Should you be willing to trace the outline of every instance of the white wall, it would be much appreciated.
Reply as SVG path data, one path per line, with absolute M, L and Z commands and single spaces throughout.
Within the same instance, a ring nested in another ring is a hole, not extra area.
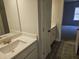
M 16 0 L 2 0 L 4 1 L 5 11 L 6 9 L 7 18 L 9 26 L 10 32 L 16 31 L 20 31 L 20 28 L 18 15 L 17 9 Z
M 38 32 L 38 0 L 16 0 L 18 1 L 18 5 L 20 16 L 21 25 L 23 33 L 24 32 L 29 32 L 27 33 L 37 34 Z
M 51 28 L 55 25 L 56 25 L 57 22 L 56 17 L 57 17 L 56 14 L 56 4 L 57 6 L 56 2 L 57 4 L 56 0 L 52 0 L 52 11 L 51 22 Z
M 59 34 L 59 39 L 61 39 L 61 32 L 62 20 L 63 16 L 62 18 L 63 14 L 63 12 L 64 0 L 52 0 L 52 18 L 51 22 L 52 20 L 51 26 L 55 25 L 56 23 L 58 28 Z
M 57 24 L 59 32 L 59 40 L 61 40 L 61 29 L 62 25 L 63 13 L 64 1 L 65 0 L 58 0 L 58 17 Z

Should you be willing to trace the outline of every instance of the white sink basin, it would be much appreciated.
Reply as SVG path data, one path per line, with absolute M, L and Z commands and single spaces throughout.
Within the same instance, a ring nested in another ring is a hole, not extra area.
M 1 48 L 0 47 L 0 52 L 2 52 L 4 54 L 12 53 L 16 52 L 17 48 L 19 51 L 19 47 L 20 47 L 26 44 L 26 42 L 19 40 L 17 40 L 13 42 Z

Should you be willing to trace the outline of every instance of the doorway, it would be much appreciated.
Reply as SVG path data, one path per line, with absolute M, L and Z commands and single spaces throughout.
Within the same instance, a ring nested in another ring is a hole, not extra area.
M 73 59 L 77 58 L 75 59 L 79 59 L 78 55 L 75 53 L 76 47 L 76 41 L 77 33 L 79 26 L 79 1 L 65 1 L 64 4 L 64 9 L 62 23 L 61 34 L 61 38 L 63 46 L 62 45 L 63 50 L 62 48 L 63 53 L 62 51 L 63 55 L 61 55 L 65 57 L 65 54 L 67 58 L 66 59 L 70 58 L 70 59 L 74 58 Z
M 78 10 L 79 5 L 79 1 L 70 1 L 72 2 L 68 1 L 70 2 L 64 2 L 64 10 L 63 15 L 62 26 L 61 35 L 61 39 L 67 41 L 74 41 L 75 43 L 76 37 L 76 32 L 78 28 L 78 24 L 79 20 L 78 22 L 79 18 L 78 17 L 79 15 L 75 15 L 79 13 L 77 12 L 76 7 Z M 78 18 L 78 20 L 74 20 L 77 19 Z

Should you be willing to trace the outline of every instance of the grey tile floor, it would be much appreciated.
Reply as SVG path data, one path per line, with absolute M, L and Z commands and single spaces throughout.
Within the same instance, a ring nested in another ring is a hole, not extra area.
M 75 47 L 74 43 L 72 43 L 68 41 L 63 41 L 61 42 L 54 42 L 53 46 L 52 44 L 52 49 L 51 53 L 47 56 L 47 59 L 79 59 L 79 56 L 75 54 Z

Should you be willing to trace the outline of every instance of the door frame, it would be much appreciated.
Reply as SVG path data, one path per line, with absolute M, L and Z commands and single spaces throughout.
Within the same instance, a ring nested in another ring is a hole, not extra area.
M 53 3 L 51 1 L 53 0 L 42 0 L 38 0 L 38 17 L 39 15 L 38 20 L 38 22 L 39 26 L 38 24 L 39 30 L 38 28 L 39 37 L 38 35 L 39 43 L 39 59 L 45 59 L 46 57 L 45 53 L 46 54 L 47 53 L 48 54 L 50 51 L 48 53 L 47 52 L 44 51 L 44 46 L 47 46 L 45 44 L 45 40 L 42 39 L 44 39 L 43 34 L 45 33 L 43 33 L 45 30 L 45 26 L 43 24 L 45 23 L 45 19 L 44 16 L 45 18 L 45 13 L 46 11 L 44 9 L 46 5 L 44 4 L 47 3 L 48 3 L 48 1 L 51 3 Z M 51 21 L 50 23 L 50 27 L 51 29 Z M 51 20 L 51 15 L 50 17 L 50 22 Z M 47 33 L 48 31 L 49 29 L 47 29 Z M 52 7 L 52 4 L 51 5 Z M 46 6 L 46 8 L 47 8 L 47 7 Z M 49 8 L 49 7 L 48 6 L 48 8 Z M 50 10 L 51 10 L 51 9 L 50 8 Z M 47 11 L 48 11 L 48 10 L 47 9 Z M 49 34 L 48 33 L 48 35 L 49 35 Z M 50 44 L 50 43 L 49 42 L 49 44 Z M 50 48 L 49 47 L 49 49 L 50 49 Z

